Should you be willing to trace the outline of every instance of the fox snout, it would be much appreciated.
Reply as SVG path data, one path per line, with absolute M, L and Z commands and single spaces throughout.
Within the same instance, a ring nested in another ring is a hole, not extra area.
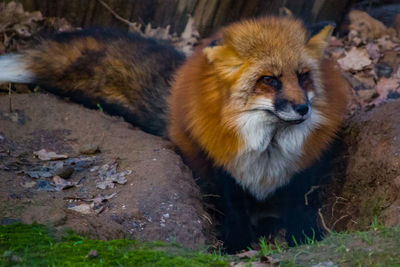
M 277 97 L 274 103 L 275 115 L 280 119 L 286 122 L 293 123 L 298 123 L 302 122 L 308 118 L 311 112 L 311 106 L 307 98 L 301 103 L 297 103 L 281 97 Z

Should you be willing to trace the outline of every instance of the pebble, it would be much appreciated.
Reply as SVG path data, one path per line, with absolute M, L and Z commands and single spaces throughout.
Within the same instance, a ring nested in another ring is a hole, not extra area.
M 89 143 L 82 146 L 79 151 L 82 154 L 87 155 L 91 155 L 96 154 L 100 152 L 99 146 L 98 145 Z
M 58 176 L 64 179 L 67 179 L 71 177 L 74 171 L 74 168 L 70 166 L 66 166 L 68 167 L 64 167 L 56 170 L 55 175 L 56 176 Z

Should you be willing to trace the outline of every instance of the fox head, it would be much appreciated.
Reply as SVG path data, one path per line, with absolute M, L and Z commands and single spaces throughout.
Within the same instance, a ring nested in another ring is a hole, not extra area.
M 222 86 L 218 89 L 223 92 L 225 104 L 222 111 L 222 118 L 224 124 L 237 129 L 240 135 L 255 149 L 264 149 L 265 136 L 255 133 L 259 128 L 264 134 L 266 126 L 273 130 L 278 125 L 284 127 L 299 124 L 311 119 L 313 113 L 318 111 L 314 108 L 324 100 L 324 91 L 321 81 L 320 66 L 325 48 L 333 30 L 333 26 L 328 25 L 315 35 L 310 38 L 302 23 L 298 20 L 287 18 L 268 17 L 254 20 L 249 20 L 230 25 L 221 31 L 221 39 L 202 49 L 212 73 L 216 76 Z
M 346 110 L 347 86 L 340 73 L 329 61 L 323 58 L 324 51 L 333 30 L 333 26 L 326 26 L 318 33 L 310 37 L 301 21 L 291 18 L 266 17 L 257 19 L 240 21 L 223 28 L 203 46 L 199 46 L 195 52 L 177 72 L 173 81 L 170 102 L 170 138 L 178 146 L 185 158 L 194 158 L 190 155 L 205 155 L 214 165 L 223 167 L 256 196 L 261 199 L 265 197 L 279 186 L 285 184 L 293 173 L 308 165 L 318 157 L 334 135 Z

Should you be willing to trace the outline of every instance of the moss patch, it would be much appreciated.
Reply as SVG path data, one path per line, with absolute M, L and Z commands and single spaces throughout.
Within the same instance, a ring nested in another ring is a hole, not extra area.
M 228 262 L 226 258 L 216 254 L 209 254 L 202 252 L 195 252 L 184 249 L 176 245 L 159 242 L 145 243 L 125 239 L 106 241 L 88 239 L 71 233 L 58 240 L 49 233 L 48 229 L 44 226 L 36 224 L 30 225 L 24 225 L 19 223 L 6 226 L 0 226 L 0 266 L 20 265 L 47 266 L 116 266 L 120 265 L 127 266 L 228 266 Z M 90 251 L 96 251 L 97 256 L 88 256 Z

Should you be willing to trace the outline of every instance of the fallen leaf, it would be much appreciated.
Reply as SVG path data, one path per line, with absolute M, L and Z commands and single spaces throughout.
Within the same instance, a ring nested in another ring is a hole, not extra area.
M 91 203 L 92 202 L 96 203 L 100 203 L 108 200 L 114 197 L 117 193 L 114 193 L 109 195 L 103 196 L 99 195 L 99 196 L 93 198 L 89 198 L 73 197 L 67 197 L 63 199 L 67 199 L 77 201 L 77 200 Z
M 329 46 L 334 47 L 343 47 L 344 45 L 344 44 L 342 40 L 337 38 L 334 36 L 333 35 L 329 41 Z
M 241 253 L 236 254 L 237 257 L 242 258 L 251 258 L 257 255 L 259 252 L 255 250 L 248 250 L 250 251 L 246 251 Z
M 64 179 L 59 176 L 54 176 L 53 179 L 54 184 L 56 192 L 57 191 L 62 191 L 62 190 L 70 188 L 76 186 L 77 182 L 74 182 L 68 181 Z
M 21 186 L 25 188 L 31 188 L 35 186 L 36 184 L 36 182 L 34 181 L 29 181 L 21 183 Z
M 61 155 L 54 153 L 56 152 L 49 151 L 45 149 L 42 149 L 38 151 L 33 152 L 35 153 L 33 154 L 38 157 L 40 159 L 44 161 L 57 160 L 63 159 L 67 159 L 69 157 L 66 155 Z
M 280 262 L 280 260 L 272 257 L 270 256 L 261 256 L 260 259 L 261 262 L 264 263 L 275 264 Z
M 379 94 L 381 98 L 386 98 L 390 91 L 396 91 L 400 89 L 400 79 L 394 78 L 385 78 L 383 77 L 378 81 L 377 86 L 377 91 Z
M 88 254 L 87 253 L 86 258 L 97 258 L 98 256 L 98 251 L 96 250 L 90 250 Z
M 356 74 L 353 77 L 358 80 L 361 84 L 354 88 L 354 89 L 358 90 L 363 89 L 369 89 L 377 87 L 373 76 L 370 74 L 363 72 L 361 72 Z
M 36 189 L 40 191 L 47 191 L 51 192 L 55 191 L 54 187 L 52 187 L 50 183 L 48 181 L 44 180 L 38 180 L 36 185 Z
M 112 162 L 104 165 L 100 167 L 97 166 L 91 169 L 92 172 L 97 171 L 98 174 L 101 180 L 97 182 L 96 187 L 101 189 L 110 188 L 114 188 L 114 184 L 116 183 L 120 184 L 124 184 L 128 181 L 127 180 L 125 176 L 130 174 L 133 172 L 130 170 L 124 171 L 118 173 L 116 169 L 117 169 L 117 162 Z
M 398 45 L 394 43 L 389 36 L 386 35 L 380 38 L 375 41 L 380 49 L 380 50 L 384 51 L 386 50 L 390 50 L 396 47 Z
M 374 63 L 374 64 L 378 63 L 379 60 L 382 55 L 380 52 L 378 45 L 377 45 L 373 43 L 368 43 L 366 46 L 367 53 Z
M 79 204 L 81 205 L 77 205 L 72 207 L 68 207 L 68 209 L 84 214 L 91 214 L 93 212 L 91 206 L 88 204 Z
M 50 172 L 46 170 L 44 171 L 39 171 L 34 170 L 30 171 L 25 171 L 23 172 L 33 178 L 39 179 L 40 178 L 48 178 L 53 176 L 54 175 Z
M 95 203 L 100 203 L 108 200 L 114 197 L 117 193 L 114 193 L 109 195 L 103 196 L 101 196 L 101 195 L 91 199 L 85 199 L 88 201 L 93 201 Z
M 381 22 L 375 19 L 368 15 L 368 13 L 358 10 L 354 10 L 349 13 L 350 24 L 349 27 L 350 30 L 358 32 L 360 34 L 360 38 L 365 41 L 375 39 L 380 37 L 385 34 L 386 34 L 387 30 L 386 26 Z
M 379 78 L 384 77 L 389 78 L 393 72 L 393 68 L 388 64 L 384 63 L 379 63 L 374 66 L 374 70 L 376 74 Z
M 372 63 L 366 50 L 361 48 L 352 47 L 350 51 L 346 53 L 346 56 L 338 60 L 338 62 L 341 68 L 342 69 L 346 71 L 354 71 L 363 70 L 364 68 Z

